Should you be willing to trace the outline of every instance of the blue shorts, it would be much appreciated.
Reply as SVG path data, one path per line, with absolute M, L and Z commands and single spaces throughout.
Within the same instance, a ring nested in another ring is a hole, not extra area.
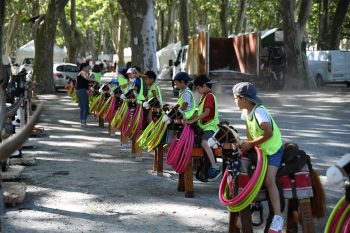
M 211 130 L 207 131 L 204 131 L 202 136 L 202 140 L 203 139 L 207 141 L 215 134 L 215 132 Z
M 270 166 L 274 166 L 278 168 L 281 166 L 282 158 L 284 152 L 284 148 L 282 145 L 281 148 L 274 154 L 267 157 L 269 167 Z

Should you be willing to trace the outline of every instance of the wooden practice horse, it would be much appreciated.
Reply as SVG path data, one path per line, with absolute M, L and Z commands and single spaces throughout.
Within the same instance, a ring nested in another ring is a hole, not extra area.
M 281 205 L 284 209 L 284 199 L 288 199 L 288 207 L 287 232 L 298 232 L 298 217 L 304 233 L 314 233 L 313 217 L 319 218 L 323 216 L 325 212 L 325 194 L 316 171 L 312 167 L 309 155 L 307 155 L 294 144 L 286 144 L 282 161 L 282 165 L 277 174 L 276 184 L 283 190 L 280 194 L 281 198 Z M 256 167 L 256 154 L 247 154 L 246 159 L 240 156 L 238 134 L 234 129 L 226 124 L 220 124 L 219 129 L 208 142 L 210 146 L 222 146 L 222 154 L 224 162 L 226 166 L 226 170 L 234 183 L 235 190 L 230 190 L 233 197 L 237 195 L 245 186 L 249 180 Z M 241 231 L 236 225 L 238 219 L 241 218 L 242 231 L 248 233 L 253 232 L 250 205 L 238 213 L 230 212 L 230 216 L 229 233 Z M 267 200 L 268 196 L 267 192 L 262 187 L 255 200 L 256 202 Z M 273 215 L 270 204 L 270 211 L 269 216 L 266 222 L 265 232 L 267 232 L 272 221 Z
M 202 161 L 207 161 L 210 165 L 209 159 L 205 159 L 205 153 L 201 145 L 202 137 L 201 139 L 202 130 L 198 127 L 196 123 L 195 123 L 190 126 L 194 131 L 194 141 L 192 150 L 191 154 L 191 158 L 183 174 L 179 174 L 178 188 L 177 186 L 177 190 L 181 192 L 185 192 L 185 197 L 190 198 L 194 196 L 193 179 L 193 168 L 197 169 L 196 175 L 197 179 L 203 182 L 207 180 L 208 176 L 207 172 L 209 167 L 204 168 L 200 166 L 194 166 L 194 164 L 199 164 L 203 165 Z M 178 111 L 179 106 L 177 104 L 174 108 L 168 108 L 167 115 L 171 122 L 170 128 L 175 131 L 174 136 L 179 138 L 184 128 L 183 116 L 180 111 Z M 221 149 L 220 149 L 214 151 L 214 155 L 221 155 Z

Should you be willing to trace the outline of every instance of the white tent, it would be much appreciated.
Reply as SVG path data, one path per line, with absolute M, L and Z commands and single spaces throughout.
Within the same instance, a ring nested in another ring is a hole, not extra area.
M 28 62 L 28 61 L 33 59 L 35 55 L 35 51 L 34 40 L 31 41 L 17 49 L 16 54 L 16 63 L 19 65 L 23 65 L 25 60 L 26 61 Z M 53 59 L 54 63 L 64 62 L 67 56 L 67 54 L 65 50 L 61 48 L 56 45 L 54 45 L 54 55 Z
M 177 44 L 172 43 L 161 49 L 156 53 L 157 55 L 157 66 L 158 70 L 162 70 L 164 65 L 168 65 L 169 64 L 169 60 L 173 60 L 173 62 L 175 62 L 178 51 L 181 49 L 181 42 L 175 43 Z

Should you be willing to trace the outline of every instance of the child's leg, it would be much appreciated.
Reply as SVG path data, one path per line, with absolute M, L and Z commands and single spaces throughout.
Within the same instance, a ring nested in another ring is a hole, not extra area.
M 278 168 L 274 166 L 269 165 L 267 169 L 267 172 L 265 180 L 265 185 L 268 190 L 270 198 L 274 213 L 274 215 L 281 215 L 280 198 L 279 192 L 276 183 L 276 175 Z
M 214 155 L 212 150 L 208 145 L 207 141 L 203 139 L 201 143 L 202 148 L 204 149 L 209 159 L 212 166 L 213 167 L 215 167 L 216 164 Z

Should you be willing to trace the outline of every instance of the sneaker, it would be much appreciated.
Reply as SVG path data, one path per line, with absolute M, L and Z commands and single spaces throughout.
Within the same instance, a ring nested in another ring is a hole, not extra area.
M 283 217 L 278 215 L 274 215 L 274 217 L 270 227 L 268 233 L 282 233 L 283 225 L 284 225 L 284 221 Z
M 209 167 L 208 176 L 208 181 L 213 181 L 217 179 L 221 174 L 221 169 L 218 167 L 211 167 L 210 169 Z
M 143 160 L 143 158 L 141 157 L 136 157 L 135 160 L 137 162 L 142 162 Z

